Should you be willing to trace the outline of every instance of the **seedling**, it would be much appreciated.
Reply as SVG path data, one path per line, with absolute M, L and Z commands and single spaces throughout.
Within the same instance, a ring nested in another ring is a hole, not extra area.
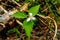
M 30 15 L 26 15 L 26 13 L 24 12 L 20 12 L 20 11 L 13 14 L 12 16 L 18 18 L 27 18 L 27 19 L 23 21 L 23 27 L 25 30 L 27 37 L 28 35 L 28 40 L 30 40 L 31 33 L 33 29 L 34 22 L 31 20 L 35 20 L 37 18 L 33 17 L 38 13 L 40 5 L 38 5 L 30 8 L 28 14 Z M 29 16 L 29 18 L 26 17 Z M 33 9 L 34 9 L 34 10 L 33 11 Z

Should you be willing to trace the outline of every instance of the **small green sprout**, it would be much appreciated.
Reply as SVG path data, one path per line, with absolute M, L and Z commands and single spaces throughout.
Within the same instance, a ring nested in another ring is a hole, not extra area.
M 13 28 L 13 29 L 8 30 L 6 34 L 9 35 L 13 33 L 17 34 L 15 35 L 20 35 L 20 33 L 17 28 Z

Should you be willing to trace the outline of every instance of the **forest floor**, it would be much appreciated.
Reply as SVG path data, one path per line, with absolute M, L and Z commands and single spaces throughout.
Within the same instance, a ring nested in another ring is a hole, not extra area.
M 30 22 L 26 25 L 24 26 L 27 26 L 29 27 L 28 28 L 26 27 L 27 29 L 24 29 L 24 27 L 21 27 L 25 24 L 22 24 L 25 22 L 23 21 L 27 19 L 29 15 L 28 14 L 30 8 L 34 10 L 30 10 L 32 11 L 31 12 L 33 11 L 33 13 L 37 11 L 34 9 L 37 9 L 38 7 L 35 5 L 41 5 L 39 6 L 39 10 L 38 10 L 37 14 L 35 14 L 33 18 L 31 14 L 30 16 L 30 20 L 32 20 L 35 16 L 36 19 L 36 21 L 33 21 L 34 23 L 34 25 L 32 29 L 33 29 L 30 33 L 31 33 L 30 38 L 30 40 L 56 40 L 60 40 L 60 4 L 58 3 L 55 2 L 57 1 L 53 1 L 41 0 L 28 0 L 30 1 L 24 0 L 0 0 L 0 40 L 29 40 L 28 38 L 29 34 L 28 35 L 29 31 L 28 32 L 27 34 L 26 31 L 27 30 L 30 28 L 29 26 L 33 26 L 32 25 L 33 23 L 31 22 L 30 24 Z M 27 18 L 24 18 L 22 17 L 26 15 L 22 13 L 24 15 L 21 16 L 22 15 L 18 16 L 20 15 L 18 13 L 13 17 L 12 15 L 17 12 L 18 12 L 18 11 L 23 12 L 27 13 L 25 14 L 28 15 Z M 14 29 L 14 31 L 7 32 L 10 30 L 13 29 L 12 30 Z M 33 9 L 34 6 L 36 6 L 37 8 Z M 21 18 L 19 18 L 20 16 Z M 16 27 L 16 31 L 15 29 Z M 18 32 L 17 30 L 18 28 Z M 20 31 L 20 35 L 19 33 Z

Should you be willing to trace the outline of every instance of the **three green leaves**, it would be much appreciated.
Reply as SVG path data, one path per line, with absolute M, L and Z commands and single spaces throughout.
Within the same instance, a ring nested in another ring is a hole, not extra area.
M 33 28 L 34 23 L 31 19 L 28 23 L 25 19 L 25 21 L 23 21 L 23 27 L 25 30 L 26 34 L 30 40 L 31 33 Z M 28 13 L 32 13 L 32 16 L 34 16 L 38 13 L 40 5 L 38 5 L 30 8 Z M 12 16 L 16 18 L 27 18 L 27 16 L 25 12 L 19 12 L 21 11 L 14 13 Z

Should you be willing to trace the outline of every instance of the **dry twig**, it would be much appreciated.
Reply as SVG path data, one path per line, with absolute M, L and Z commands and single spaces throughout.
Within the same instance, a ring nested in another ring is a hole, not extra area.
M 56 21 L 48 16 L 45 17 L 41 15 L 37 14 L 38 16 L 44 18 L 45 19 L 49 19 L 53 21 L 54 23 L 55 29 L 55 33 L 53 39 L 54 40 L 56 36 L 57 32 L 57 25 Z
M 12 1 L 20 7 L 21 7 L 20 3 L 19 5 L 15 0 L 12 0 Z M 10 0 L 10 1 L 11 1 L 11 0 Z
M 5 25 L 2 23 L 0 23 L 0 25 L 2 25 L 5 29 Z
M 23 26 L 23 24 L 18 20 L 15 21 L 20 25 Z

